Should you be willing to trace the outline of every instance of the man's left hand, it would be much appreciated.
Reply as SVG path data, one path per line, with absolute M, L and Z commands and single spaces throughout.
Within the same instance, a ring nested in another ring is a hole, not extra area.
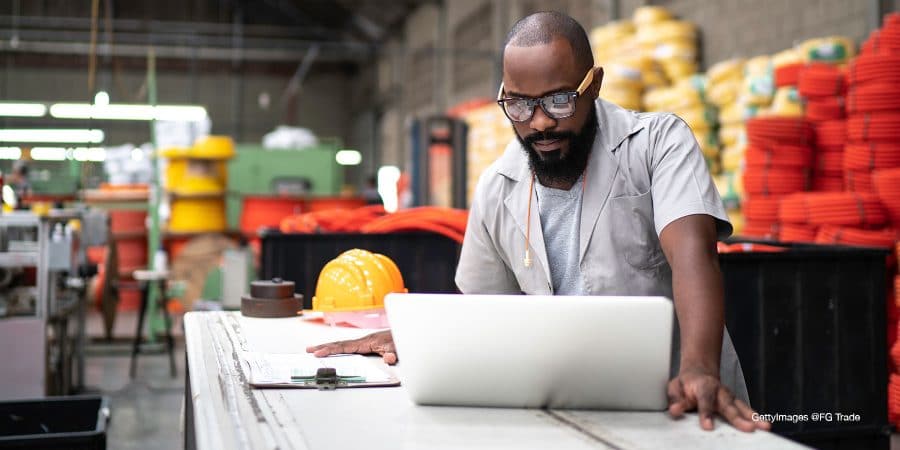
M 771 426 L 768 422 L 759 419 L 753 420 L 755 412 L 744 401 L 737 399 L 729 389 L 720 383 L 718 376 L 707 373 L 701 370 L 682 370 L 678 375 L 668 383 L 669 413 L 673 418 L 681 418 L 687 411 L 697 410 L 702 428 L 708 431 L 714 429 L 714 418 L 717 413 L 740 431 L 751 432 L 757 429 L 770 430 Z

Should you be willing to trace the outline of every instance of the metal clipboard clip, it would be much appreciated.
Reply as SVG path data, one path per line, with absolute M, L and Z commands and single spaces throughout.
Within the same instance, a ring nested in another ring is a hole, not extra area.
M 334 390 L 340 387 L 344 387 L 351 383 L 360 383 L 365 382 L 365 377 L 355 376 L 338 376 L 335 368 L 322 367 L 317 369 L 315 376 L 292 377 L 292 381 L 301 382 L 306 385 L 313 385 L 319 390 Z

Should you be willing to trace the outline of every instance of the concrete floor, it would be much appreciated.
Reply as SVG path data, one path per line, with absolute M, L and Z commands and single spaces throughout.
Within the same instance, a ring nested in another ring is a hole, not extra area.
M 114 333 L 116 344 L 94 343 L 88 346 L 85 364 L 85 386 L 88 393 L 100 392 L 110 398 L 111 419 L 107 432 L 107 448 L 113 450 L 129 450 L 133 449 L 150 450 L 167 450 L 183 448 L 181 425 L 182 406 L 184 395 L 184 368 L 185 358 L 181 320 L 177 319 L 174 327 L 176 338 L 175 356 L 177 373 L 175 378 L 170 377 L 168 356 L 165 352 L 139 355 L 136 378 L 129 379 L 130 347 L 121 340 L 133 336 L 136 323 L 136 313 L 122 312 L 117 319 Z M 88 336 L 100 336 L 101 324 L 99 314 L 90 314 L 88 321 Z

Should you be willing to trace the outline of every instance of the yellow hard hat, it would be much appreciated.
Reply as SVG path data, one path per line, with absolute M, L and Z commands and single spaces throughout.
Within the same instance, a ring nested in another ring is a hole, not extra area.
M 338 312 L 374 309 L 383 307 L 385 297 L 388 293 L 399 292 L 406 292 L 401 273 L 392 260 L 386 256 L 359 249 L 353 249 L 345 252 L 325 265 L 319 275 L 315 295 L 312 300 L 314 310 L 329 312 Z

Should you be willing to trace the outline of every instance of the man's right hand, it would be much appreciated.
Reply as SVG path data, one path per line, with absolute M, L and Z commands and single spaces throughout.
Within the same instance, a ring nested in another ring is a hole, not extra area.
M 358 339 L 341 341 L 334 342 L 307 347 L 306 351 L 313 354 L 317 357 L 323 357 L 336 354 L 345 354 L 349 353 L 364 354 L 378 354 L 382 356 L 385 363 L 392 365 L 397 363 L 398 359 L 390 330 L 385 330 L 368 335 Z

